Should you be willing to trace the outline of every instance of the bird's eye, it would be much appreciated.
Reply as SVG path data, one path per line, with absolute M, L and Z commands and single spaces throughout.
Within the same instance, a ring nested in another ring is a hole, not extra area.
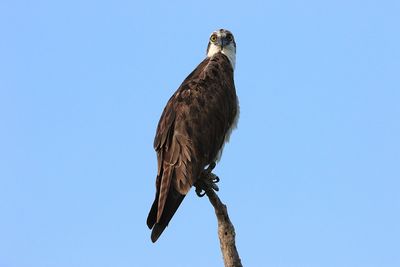
M 231 41 L 229 42 L 233 41 L 233 37 L 230 33 L 227 37 L 228 41 Z
M 211 34 L 210 40 L 211 42 L 215 42 L 217 39 L 217 37 L 214 33 L 212 36 Z

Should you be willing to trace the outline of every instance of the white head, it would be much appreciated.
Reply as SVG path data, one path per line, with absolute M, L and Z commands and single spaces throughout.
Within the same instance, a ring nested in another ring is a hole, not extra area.
M 236 44 L 232 33 L 228 30 L 222 29 L 220 29 L 213 32 L 210 37 L 209 42 L 207 49 L 207 57 L 211 57 L 215 54 L 220 52 L 227 56 L 234 70 L 235 66 L 236 56 Z

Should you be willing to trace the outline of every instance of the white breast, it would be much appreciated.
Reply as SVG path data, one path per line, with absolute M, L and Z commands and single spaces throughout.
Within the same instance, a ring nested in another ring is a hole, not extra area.
M 236 57 L 236 48 L 232 45 L 230 45 L 223 48 L 222 53 L 227 56 L 230 62 L 233 69 L 235 69 Z

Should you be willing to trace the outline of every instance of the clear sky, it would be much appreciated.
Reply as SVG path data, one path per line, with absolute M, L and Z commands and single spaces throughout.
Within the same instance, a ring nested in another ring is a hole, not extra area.
M 227 28 L 234 33 L 237 44 L 236 86 L 241 108 L 239 127 L 233 134 L 215 171 L 220 177 L 220 197 L 227 205 L 237 233 L 237 246 L 245 266 L 400 267 L 400 1 L 284 1 L 180 1 L 36 1 L 2 0 L 0 4 L 0 267 L 169 266 L 173 267 L 222 266 L 214 213 L 207 199 L 200 199 L 192 192 L 188 195 L 167 229 L 156 244 L 152 244 L 145 221 L 155 193 L 156 156 L 152 146 L 155 129 L 164 105 L 183 80 L 204 57 L 209 35 L 216 28 Z

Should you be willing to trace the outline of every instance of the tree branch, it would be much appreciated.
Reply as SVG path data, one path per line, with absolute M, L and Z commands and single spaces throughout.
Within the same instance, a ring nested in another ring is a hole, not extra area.
M 204 189 L 204 190 L 215 210 L 215 212 L 218 222 L 218 234 L 220 242 L 221 251 L 223 256 L 224 262 L 225 267 L 242 267 L 241 261 L 235 244 L 235 231 L 234 227 L 229 218 L 226 205 L 223 204 L 213 189 L 208 187 Z

